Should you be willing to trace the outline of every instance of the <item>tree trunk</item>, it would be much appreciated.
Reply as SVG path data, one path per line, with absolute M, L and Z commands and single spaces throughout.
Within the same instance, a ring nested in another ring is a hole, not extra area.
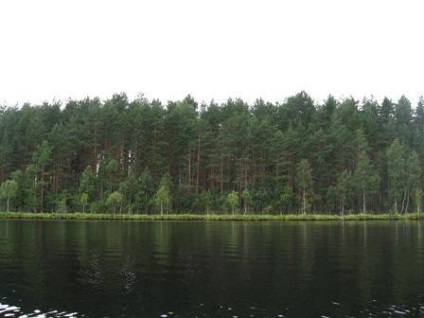
M 191 164 L 192 166 L 191 159 L 191 149 L 189 149 L 188 160 L 188 190 L 191 195 L 191 178 L 192 180 L 191 171 Z
M 402 207 L 401 212 L 405 214 L 407 212 L 409 203 L 409 196 L 410 180 L 408 180 L 404 191 L 402 202 Z
M 409 207 L 409 200 L 410 202 L 409 195 L 409 187 L 408 190 L 405 196 L 406 204 L 404 212 L 405 215 L 408 211 Z
M 33 197 L 33 207 L 34 213 L 37 213 L 37 208 L 36 203 L 37 199 L 37 195 L 36 182 L 37 182 L 36 175 L 35 176 L 34 180 Z
M 7 212 L 9 212 L 9 207 L 10 197 L 8 197 L 7 200 Z
M 196 180 L 196 194 L 198 194 L 199 187 L 200 173 L 200 132 L 199 130 L 198 137 L 198 141 L 197 158 L 197 163 Z
M 132 195 L 131 191 L 129 195 L 128 210 L 128 214 L 132 214 Z
M 220 155 L 220 193 L 223 194 L 223 181 L 224 183 L 223 178 L 223 163 L 222 152 Z
M 363 195 L 362 193 L 363 201 L 363 213 L 366 214 L 366 197 L 365 190 L 363 190 Z
M 42 167 L 41 176 L 41 186 L 40 191 L 41 207 L 41 212 L 44 212 L 44 166 Z

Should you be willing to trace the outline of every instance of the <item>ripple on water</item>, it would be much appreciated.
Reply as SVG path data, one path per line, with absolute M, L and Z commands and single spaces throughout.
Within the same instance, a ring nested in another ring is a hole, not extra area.
M 40 311 L 42 310 L 36 309 L 31 312 L 25 312 L 19 307 L 0 303 L 0 317 L 3 318 L 9 317 L 24 318 L 47 318 L 64 317 L 73 318 L 80 317 L 84 317 L 84 315 L 78 316 L 78 312 L 73 312 L 69 313 L 64 311 L 59 313 L 57 310 L 52 310 L 45 312 Z
M 255 306 L 248 306 L 247 308 L 243 308 L 236 306 L 231 306 L 228 304 L 216 305 L 212 306 L 206 303 L 200 303 L 197 308 L 190 312 L 179 313 L 177 312 L 166 312 L 157 316 L 161 318 L 172 318 L 172 316 L 181 318 L 188 317 L 214 317 L 212 318 L 221 317 L 237 318 L 246 317 L 291 318 L 300 317 L 299 312 L 291 312 L 290 308 L 282 306 L 279 311 L 273 310 L 269 310 L 269 308 L 259 308 Z M 320 318 L 361 318 L 368 317 L 383 318 L 390 317 L 394 318 L 399 317 L 422 317 L 424 312 L 424 305 L 413 306 L 397 305 L 387 305 L 358 308 L 357 313 L 350 313 L 333 311 L 316 316 Z M 332 306 L 338 308 L 344 305 L 342 303 L 334 302 L 333 301 Z M 329 305 L 329 310 L 332 308 Z
M 181 313 L 170 311 L 166 311 L 159 315 L 160 318 L 185 317 L 229 317 L 234 318 L 245 317 L 269 317 L 284 318 L 297 317 L 295 313 L 290 313 L 289 308 L 283 306 L 279 311 L 271 313 L 267 309 L 254 306 L 249 306 L 243 309 L 228 304 L 215 307 L 213 316 L 210 313 L 210 306 L 205 303 L 200 303 L 195 311 L 188 313 Z M 334 312 L 328 314 L 320 315 L 321 318 L 335 318 L 340 317 L 344 318 L 367 317 L 421 317 L 424 313 L 424 305 L 420 304 L 412 307 L 404 305 L 388 305 L 378 306 L 375 301 L 374 306 L 358 309 L 359 316 L 342 314 Z M 26 312 L 17 306 L 0 303 L 0 318 L 12 317 L 21 318 L 46 318 L 65 317 L 69 318 L 88 317 L 77 312 L 71 312 L 52 310 L 43 312 L 37 308 L 31 312 Z M 332 305 L 336 307 L 343 306 L 343 303 L 333 302 Z

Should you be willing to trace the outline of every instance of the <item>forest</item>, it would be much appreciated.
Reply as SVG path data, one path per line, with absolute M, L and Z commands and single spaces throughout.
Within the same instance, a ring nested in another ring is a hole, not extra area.
M 89 98 L 31 105 L 0 106 L 0 210 L 4 211 L 162 214 L 170 213 L 221 214 L 297 214 L 420 213 L 423 195 L 422 166 L 424 162 L 424 97 L 415 106 L 403 95 L 397 102 L 385 97 L 380 104 L 372 98 L 359 101 L 352 97 L 340 100 L 331 96 L 319 103 L 303 91 L 280 102 L 272 103 L 259 99 L 251 105 L 240 99 L 229 99 L 224 103 L 198 103 L 190 95 L 180 101 L 170 101 L 165 105 L 156 99 L 150 100 L 141 95 L 131 101 L 123 92 L 109 99 Z

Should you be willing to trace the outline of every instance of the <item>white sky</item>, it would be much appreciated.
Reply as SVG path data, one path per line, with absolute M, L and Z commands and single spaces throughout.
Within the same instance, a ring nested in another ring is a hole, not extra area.
M 148 99 L 177 100 L 191 94 L 198 102 L 223 101 L 230 97 L 239 97 L 251 103 L 260 96 L 267 101 L 280 101 L 302 90 L 307 91 L 316 101 L 323 101 L 330 93 L 338 98 L 352 96 L 359 99 L 373 95 L 378 101 L 385 95 L 397 100 L 403 93 L 415 103 L 424 90 L 424 2 L 420 0 L 353 0 L 274 0 L 156 0 L 146 1 L 116 0 L 0 0 L 0 104 L 40 103 L 57 99 L 92 97 L 109 98 L 113 93 L 126 92 L 131 98 L 142 92 Z

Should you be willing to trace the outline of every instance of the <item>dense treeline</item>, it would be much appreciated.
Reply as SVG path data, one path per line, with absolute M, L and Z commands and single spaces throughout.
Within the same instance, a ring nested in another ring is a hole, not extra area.
M 40 106 L 4 107 L 0 108 L 0 195 L 4 210 L 65 212 L 74 211 L 122 213 L 165 213 L 171 211 L 179 213 L 318 213 L 403 213 L 420 211 L 423 184 L 421 168 L 424 161 L 424 98 L 414 108 L 404 95 L 396 103 L 386 97 L 381 104 L 374 100 L 357 101 L 352 98 L 339 101 L 331 96 L 321 104 L 316 103 L 306 93 L 302 92 L 280 103 L 274 104 L 258 100 L 251 106 L 239 99 L 220 104 L 199 105 L 190 95 L 183 100 L 162 105 L 158 100 L 149 101 L 142 96 L 130 102 L 125 94 L 118 94 L 103 102 L 98 99 L 70 100 L 65 105 L 46 103 Z

